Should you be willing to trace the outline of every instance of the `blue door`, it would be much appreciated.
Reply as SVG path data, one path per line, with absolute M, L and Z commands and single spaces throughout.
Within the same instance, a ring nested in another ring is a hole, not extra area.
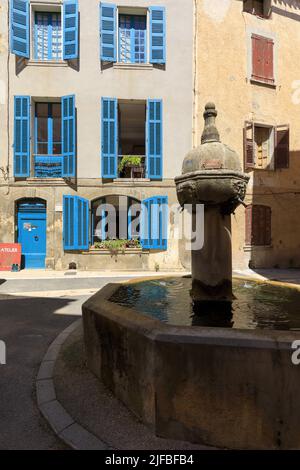
M 20 243 L 22 247 L 22 267 L 30 269 L 40 269 L 45 268 L 46 248 L 46 207 L 44 203 L 40 202 L 23 202 L 18 207 L 18 243 Z

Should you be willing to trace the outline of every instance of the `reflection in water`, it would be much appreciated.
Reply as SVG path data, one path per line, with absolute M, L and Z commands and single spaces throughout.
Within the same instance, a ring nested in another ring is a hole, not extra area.
M 190 297 L 191 283 L 191 278 L 167 278 L 163 280 L 154 280 L 121 286 L 113 295 L 110 300 L 120 305 L 133 308 L 143 314 L 151 316 L 163 322 L 175 325 L 221 327 L 248 329 L 263 328 L 281 330 L 300 330 L 300 291 L 293 289 L 246 281 L 233 281 L 233 289 L 235 299 L 231 302 L 204 302 L 193 304 Z

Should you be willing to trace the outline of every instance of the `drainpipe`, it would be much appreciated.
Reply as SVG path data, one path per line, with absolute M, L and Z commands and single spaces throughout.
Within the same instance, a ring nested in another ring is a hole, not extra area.
M 197 136 L 198 132 L 197 125 L 197 71 L 197 55 L 198 49 L 197 44 L 198 30 L 197 32 L 198 26 L 198 0 L 194 0 L 193 17 L 193 26 L 194 30 L 193 39 L 193 112 L 192 135 L 192 145 L 194 149 L 197 145 Z

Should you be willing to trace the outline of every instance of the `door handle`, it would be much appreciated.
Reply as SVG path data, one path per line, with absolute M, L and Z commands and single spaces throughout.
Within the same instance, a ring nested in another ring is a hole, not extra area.
M 34 237 L 35 241 L 38 241 L 39 239 L 39 237 L 37 235 Z

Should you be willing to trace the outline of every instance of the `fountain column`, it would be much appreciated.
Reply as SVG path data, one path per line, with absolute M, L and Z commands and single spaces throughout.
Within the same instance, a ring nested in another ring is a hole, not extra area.
M 219 134 L 215 124 L 217 113 L 214 103 L 209 103 L 205 106 L 204 117 L 205 123 L 200 146 L 188 153 L 183 163 L 182 175 L 175 179 L 178 199 L 183 208 L 186 204 L 193 204 L 193 228 L 195 232 L 195 204 L 203 204 L 205 209 L 204 218 L 204 227 L 196 227 L 196 231 L 204 229 L 204 246 L 200 249 L 192 249 L 192 289 L 191 294 L 194 302 L 220 301 L 231 301 L 233 297 L 232 292 L 232 252 L 231 229 L 231 215 L 238 206 L 243 202 L 249 177 L 242 172 L 240 160 L 236 152 L 220 142 Z

